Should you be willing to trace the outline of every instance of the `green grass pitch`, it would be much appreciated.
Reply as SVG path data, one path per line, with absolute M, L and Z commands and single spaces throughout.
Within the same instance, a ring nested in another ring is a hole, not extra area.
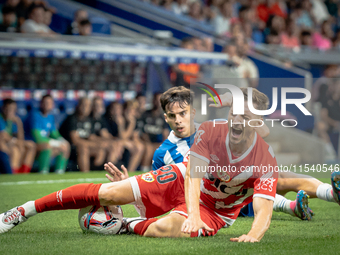
M 221 229 L 216 236 L 204 238 L 171 239 L 149 238 L 132 235 L 101 236 L 94 234 L 84 234 L 79 227 L 77 220 L 78 210 L 49 212 L 38 215 L 30 219 L 25 223 L 4 234 L 0 235 L 0 254 L 114 254 L 206 254 L 316 254 L 338 254 L 340 246 L 340 206 L 334 203 L 330 203 L 313 198 L 309 204 L 316 214 L 311 222 L 306 222 L 282 213 L 273 213 L 271 226 L 260 243 L 231 243 L 228 238 L 239 236 L 248 232 L 252 223 L 253 218 L 239 218 L 230 229 Z M 0 213 L 29 200 L 34 200 L 50 193 L 84 181 L 97 182 L 104 182 L 104 172 L 92 172 L 87 174 L 77 173 L 68 173 L 64 175 L 51 174 L 47 176 L 35 174 L 16 176 L 8 176 L 0 175 Z M 124 215 L 131 217 L 138 216 L 132 205 L 123 206 Z M 288 193 L 288 198 L 295 199 L 295 193 Z M 321 179 L 329 183 L 330 179 Z M 49 183 L 42 180 L 54 180 Z

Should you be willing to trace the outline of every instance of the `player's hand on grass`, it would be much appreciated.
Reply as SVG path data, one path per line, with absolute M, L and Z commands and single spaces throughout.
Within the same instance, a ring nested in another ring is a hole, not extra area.
M 109 162 L 109 163 L 104 164 L 104 169 L 109 173 L 107 174 L 106 175 L 107 179 L 112 182 L 120 181 L 125 179 L 129 178 L 128 171 L 123 164 L 121 167 L 121 168 L 123 171 L 123 172 L 118 169 L 113 163 Z
M 188 217 L 183 223 L 181 231 L 185 233 L 190 234 L 193 232 L 197 232 L 200 229 L 204 229 L 209 232 L 213 232 L 215 230 L 211 228 L 199 218 L 197 219 Z
M 217 106 L 215 103 L 209 104 L 209 107 L 219 108 L 226 107 L 230 107 L 232 102 L 232 94 L 229 92 L 224 93 L 226 94 L 220 95 L 220 100 L 221 98 L 222 105 L 221 105 L 217 96 L 214 97 L 215 100 L 217 104 Z M 213 102 L 215 101 L 212 98 L 208 98 L 208 101 Z
M 230 238 L 230 241 L 235 242 L 249 242 L 253 243 L 256 242 L 260 242 L 257 239 L 251 236 L 247 235 L 243 235 L 237 238 Z

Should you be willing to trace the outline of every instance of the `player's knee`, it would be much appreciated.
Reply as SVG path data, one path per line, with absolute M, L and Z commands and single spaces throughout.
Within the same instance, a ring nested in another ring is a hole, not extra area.
M 113 184 L 115 183 L 110 183 L 106 184 L 103 184 L 99 190 L 98 195 L 100 202 L 102 206 L 111 205 L 118 205 L 120 194 L 120 191 L 115 187 L 117 186 Z
M 37 145 L 39 151 L 48 150 L 52 150 L 52 146 L 48 143 L 41 143 Z
M 144 144 L 140 143 L 139 143 L 136 148 L 137 148 L 137 152 L 139 153 L 143 153 L 145 148 Z
M 64 142 L 64 147 L 62 148 L 64 148 L 63 152 L 65 156 L 69 155 L 70 151 L 70 144 L 68 142 Z
M 36 150 L 36 146 L 37 147 L 35 143 L 32 141 L 25 141 L 26 148 L 29 150 Z
M 88 154 L 90 150 L 88 149 L 90 149 L 88 145 L 84 144 L 80 144 L 76 146 L 76 151 L 77 149 L 78 154 L 86 154 L 86 155 Z
M 144 234 L 144 236 L 151 237 L 177 237 L 174 233 L 173 229 L 174 227 L 173 222 L 171 221 L 158 220 L 149 226 L 147 230 Z

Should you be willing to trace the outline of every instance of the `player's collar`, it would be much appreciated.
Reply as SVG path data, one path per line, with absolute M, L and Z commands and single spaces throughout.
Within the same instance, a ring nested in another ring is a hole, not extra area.
M 179 143 L 177 142 L 183 139 L 190 139 L 194 137 L 195 133 L 191 135 L 191 136 L 183 138 L 180 138 L 176 136 L 173 130 L 172 129 L 167 139 L 172 143 L 174 144 Z M 194 124 L 195 126 L 195 132 L 198 130 L 200 124 L 199 124 L 195 122 Z
M 235 159 L 232 158 L 232 156 L 229 144 L 229 131 L 226 138 L 226 143 L 225 141 L 227 151 L 227 155 L 230 163 L 236 163 L 242 160 L 247 156 L 248 156 L 251 151 L 254 147 L 256 143 L 257 139 L 257 135 L 256 131 L 255 134 L 252 145 L 248 148 L 246 152 L 239 157 Z

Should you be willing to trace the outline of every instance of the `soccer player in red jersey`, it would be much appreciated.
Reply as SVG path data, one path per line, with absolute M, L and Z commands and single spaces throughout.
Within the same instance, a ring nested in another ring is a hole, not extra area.
M 145 236 L 166 237 L 194 236 L 215 234 L 222 227 L 231 225 L 235 219 L 241 207 L 239 204 L 250 202 L 253 191 L 256 200 L 262 199 L 271 205 L 276 183 L 275 174 L 270 171 L 264 176 L 255 171 L 248 171 L 233 173 L 229 176 L 222 172 L 209 172 L 205 178 L 205 185 L 210 183 L 212 187 L 202 186 L 208 194 L 201 199 L 207 204 L 201 206 L 201 217 L 204 222 L 206 230 L 194 231 L 191 235 L 192 229 L 181 231 L 181 227 L 183 223 L 187 224 L 186 217 L 186 207 L 183 194 L 184 172 L 188 173 L 185 162 L 164 167 L 139 176 L 116 182 L 104 184 L 79 184 L 51 194 L 34 201 L 30 201 L 5 213 L 0 214 L 0 233 L 6 232 L 35 214 L 47 211 L 83 208 L 90 205 L 121 205 L 135 202 L 142 216 L 149 217 L 159 216 L 173 208 L 176 208 L 172 213 L 160 219 L 138 219 L 127 222 L 127 226 L 130 231 Z M 229 135 L 231 159 L 230 164 L 236 164 L 242 160 L 248 160 L 251 154 L 255 168 L 263 158 L 263 164 L 274 164 L 275 160 L 272 156 L 270 149 L 258 135 L 251 133 L 255 130 L 241 129 L 237 126 L 235 132 L 227 127 L 224 131 L 225 139 L 231 131 L 233 135 L 231 143 Z M 245 158 L 241 156 L 235 159 L 238 155 L 232 149 L 233 140 L 242 136 L 241 140 L 252 141 L 245 154 Z M 197 132 L 196 147 L 200 144 L 204 134 Z M 262 212 L 255 217 L 256 225 L 263 220 L 257 216 L 264 214 Z M 214 153 L 211 157 L 212 162 L 221 159 Z M 220 146 L 224 145 L 224 150 L 228 151 L 225 141 L 219 142 Z M 254 148 L 259 149 L 260 157 L 256 157 L 257 153 Z M 192 211 L 189 210 L 189 220 L 192 220 Z M 253 134 L 253 140 L 249 140 L 248 134 Z M 192 179 L 188 178 L 186 185 L 190 184 Z M 115 168 L 111 163 L 105 167 Z M 208 141 L 214 143 L 218 141 L 212 139 Z M 201 153 L 197 148 L 193 153 Z M 190 210 L 192 205 L 190 200 L 188 204 Z M 202 127 L 208 127 L 207 121 Z M 258 231 L 265 233 L 264 229 Z M 248 169 L 253 169 L 251 164 Z M 217 194 L 221 195 L 216 198 Z

